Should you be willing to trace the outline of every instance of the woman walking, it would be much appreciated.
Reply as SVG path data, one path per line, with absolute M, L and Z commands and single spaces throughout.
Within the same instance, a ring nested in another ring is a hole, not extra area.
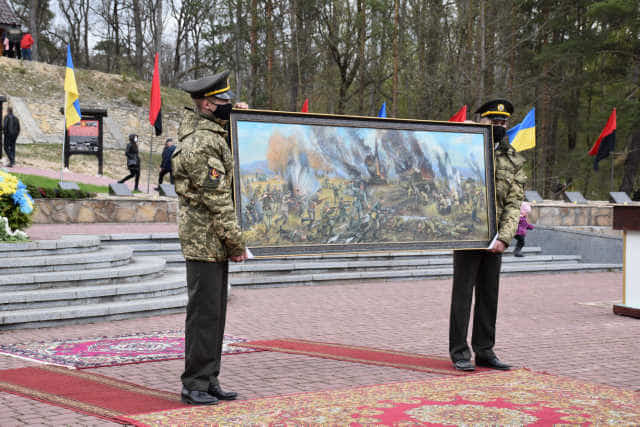
M 131 178 L 135 178 L 135 184 L 134 191 L 139 191 L 140 165 L 140 160 L 138 152 L 138 136 L 135 134 L 129 134 L 129 142 L 127 145 L 125 153 L 127 161 L 127 167 L 129 170 L 130 174 L 117 182 L 122 183 Z

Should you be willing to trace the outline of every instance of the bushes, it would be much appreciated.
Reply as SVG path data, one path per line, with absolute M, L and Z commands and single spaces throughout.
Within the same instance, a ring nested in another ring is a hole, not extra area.
M 92 198 L 97 195 L 94 193 L 82 190 L 63 190 L 58 188 L 44 187 L 37 187 L 31 184 L 27 184 L 27 188 L 29 192 L 33 198 L 63 198 L 75 200 L 77 199 Z

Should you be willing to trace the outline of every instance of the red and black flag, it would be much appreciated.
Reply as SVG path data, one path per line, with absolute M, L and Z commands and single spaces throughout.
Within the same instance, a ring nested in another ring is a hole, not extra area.
M 467 116 L 467 105 L 465 104 L 447 121 L 456 122 L 463 122 L 466 120 Z
M 150 123 L 155 129 L 155 136 L 158 136 L 162 134 L 162 122 L 161 103 L 160 81 L 158 65 L 159 57 L 157 52 L 155 58 L 154 71 L 151 88 L 151 92 L 149 116 Z
M 595 157 L 594 162 L 594 170 L 598 171 L 598 165 L 599 161 L 609 156 L 610 153 L 614 150 L 615 144 L 616 122 L 616 109 L 614 108 L 609 118 L 605 127 L 602 131 L 598 139 L 590 150 L 588 154 Z

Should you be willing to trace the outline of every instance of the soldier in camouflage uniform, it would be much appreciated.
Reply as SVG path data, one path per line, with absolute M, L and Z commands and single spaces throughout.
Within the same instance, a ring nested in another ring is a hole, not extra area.
M 500 270 L 502 254 L 515 235 L 519 221 L 520 205 L 524 197 L 524 189 L 526 177 L 522 169 L 525 159 L 512 148 L 504 137 L 508 118 L 513 112 L 513 106 L 509 101 L 497 99 L 486 103 L 475 112 L 481 116 L 480 123 L 492 125 L 495 154 L 495 179 L 498 238 L 490 250 L 454 250 L 454 274 L 450 317 L 449 346 L 450 356 L 456 369 L 470 372 L 475 369 L 467 341 L 467 337 L 473 292 L 475 286 L 475 301 L 472 343 L 476 365 L 503 370 L 509 370 L 510 366 L 500 361 L 493 351 L 495 340 L 495 328 L 497 312 Z
M 196 106 L 195 111 L 186 111 L 178 132 L 179 144 L 172 157 L 176 192 L 179 196 L 178 226 L 182 250 L 186 263 L 188 298 L 185 331 L 185 369 L 181 377 L 183 386 L 181 395 L 183 402 L 191 404 L 214 404 L 221 400 L 234 400 L 238 393 L 221 390 L 218 382 L 226 314 L 228 273 L 228 261 L 241 262 L 246 259 L 246 248 L 234 210 L 232 182 L 234 163 L 225 128 L 229 120 L 232 95 L 228 83 L 228 71 L 210 77 L 186 82 L 183 87 L 192 97 Z

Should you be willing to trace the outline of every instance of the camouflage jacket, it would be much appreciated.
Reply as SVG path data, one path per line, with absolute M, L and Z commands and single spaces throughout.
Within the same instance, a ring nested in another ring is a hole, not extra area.
M 178 227 L 182 250 L 185 259 L 215 262 L 221 262 L 244 253 L 245 245 L 234 209 L 233 196 L 233 175 L 234 165 L 233 156 L 226 140 L 226 132 L 219 124 L 196 113 L 187 111 L 181 123 L 178 132 L 179 143 L 172 157 L 172 166 L 174 173 L 175 189 L 179 197 Z
M 495 177 L 496 199 L 496 215 L 497 213 L 499 239 L 508 246 L 516 234 L 520 216 L 520 207 L 524 197 L 525 185 L 527 178 L 523 170 L 525 158 L 517 152 L 503 139 L 495 153 Z

